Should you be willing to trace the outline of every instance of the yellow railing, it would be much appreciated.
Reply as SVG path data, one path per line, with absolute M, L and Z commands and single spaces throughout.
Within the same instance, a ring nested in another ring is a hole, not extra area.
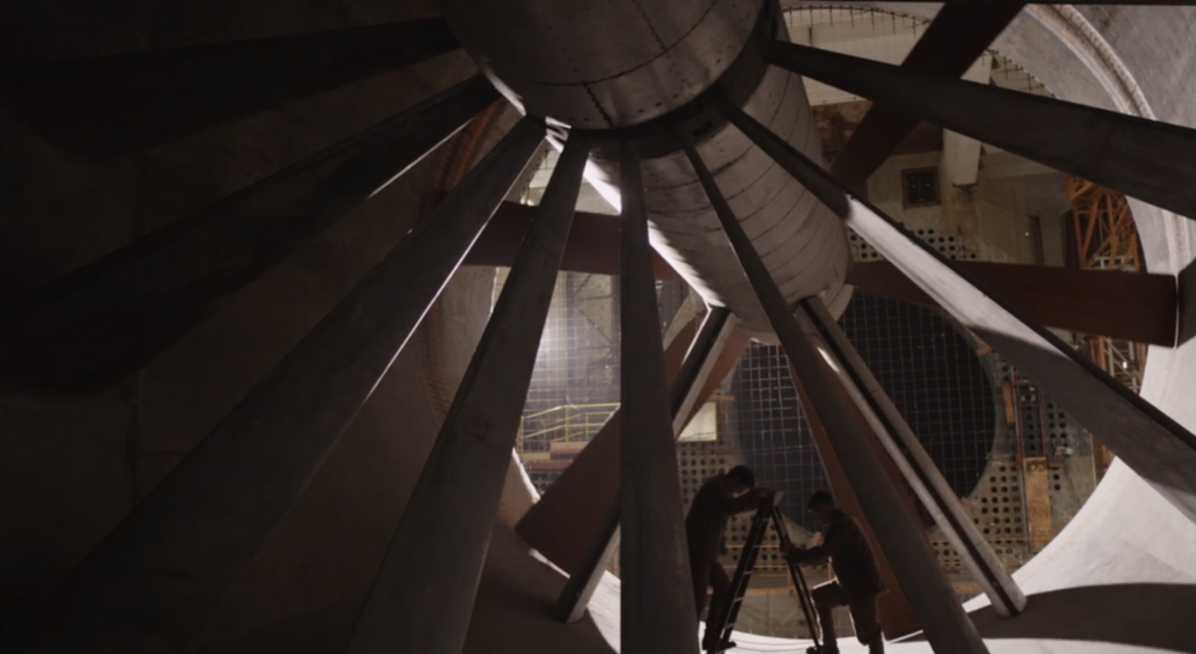
M 537 452 L 549 453 L 554 444 L 573 442 L 581 443 L 588 442 L 601 428 L 614 410 L 618 408 L 619 403 L 600 403 L 602 404 L 564 405 L 524 416 L 521 421 L 517 442 L 517 451 L 521 454 Z

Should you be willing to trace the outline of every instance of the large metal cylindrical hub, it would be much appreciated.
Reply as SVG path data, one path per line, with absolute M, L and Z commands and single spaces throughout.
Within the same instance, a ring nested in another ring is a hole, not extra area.
M 675 142 L 679 131 L 692 140 L 787 301 L 819 296 L 836 317 L 843 312 L 851 294 L 844 282 L 851 257 L 843 223 L 739 130 L 722 119 L 704 94 L 721 92 L 802 152 L 820 162 L 821 146 L 802 80 L 798 75 L 764 65 L 752 47 L 751 35 L 787 39 L 787 30 L 775 2 L 674 0 L 650 11 L 633 2 L 614 1 L 599 11 L 574 3 L 540 3 L 529 0 L 503 0 L 465 11 L 462 0 L 450 0 L 445 7 L 454 29 L 499 88 L 529 113 L 557 120 L 572 128 L 616 133 L 639 144 L 653 245 L 709 304 L 730 308 L 754 337 L 772 342 L 772 329 L 725 236 L 695 173 Z M 617 166 L 613 154 L 598 147 L 586 177 L 605 196 L 618 203 Z
M 531 114 L 550 118 L 571 126 L 592 129 L 632 126 L 665 114 L 694 99 L 718 79 L 741 51 L 761 9 L 760 0 L 669 0 L 661 3 L 632 0 L 581 1 L 503 0 L 476 2 L 445 0 L 442 10 L 461 41 L 505 95 Z

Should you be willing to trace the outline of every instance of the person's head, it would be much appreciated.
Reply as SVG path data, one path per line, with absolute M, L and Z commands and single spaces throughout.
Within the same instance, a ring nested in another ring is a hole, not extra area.
M 737 495 L 750 490 L 755 487 L 756 481 L 755 476 L 751 469 L 743 465 L 737 465 L 725 474 L 728 486 L 732 493 Z
M 832 521 L 835 509 L 834 499 L 830 493 L 824 490 L 818 490 L 810 498 L 807 504 L 809 510 L 822 524 L 828 524 Z

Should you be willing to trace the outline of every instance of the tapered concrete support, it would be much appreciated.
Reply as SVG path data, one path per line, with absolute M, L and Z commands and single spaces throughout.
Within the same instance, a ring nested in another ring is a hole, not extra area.
M 7 109 L 55 145 L 102 156 L 119 155 L 160 145 L 209 127 L 247 117 L 390 70 L 394 70 L 460 47 L 458 42 L 443 20 L 437 18 L 308 34 L 67 61 L 9 60 L 0 69 L 0 82 Z
M 19 652 L 138 652 L 143 654 L 187 651 L 220 601 L 226 596 L 302 493 L 339 437 L 401 351 L 543 139 L 544 125 L 524 118 L 475 168 L 424 223 L 395 248 L 111 533 L 47 600 L 30 624 L 28 637 Z
M 707 313 L 672 384 L 670 398 L 672 410 L 674 439 L 679 436 L 700 405 L 710 394 L 708 382 L 715 376 L 721 380 L 728 368 L 717 364 L 735 329 L 736 318 L 725 307 L 708 307 Z M 610 567 L 618 542 L 620 516 L 619 503 L 613 501 L 608 507 L 605 525 L 588 546 L 583 566 L 579 569 L 570 571 L 570 576 L 558 599 L 556 611 L 563 621 L 572 622 L 581 618 L 604 573 Z M 666 377 L 669 371 L 669 353 L 666 349 Z M 611 418 L 621 421 L 617 414 Z
M 839 380 L 903 476 L 991 601 L 996 611 L 1006 617 L 1020 614 L 1026 605 L 1026 597 L 1005 569 L 960 502 L 958 497 L 897 409 L 819 298 L 810 298 L 799 303 L 797 316 L 805 332 L 814 339 L 817 349 L 833 357 Z
M 850 400 L 844 395 L 822 355 L 802 330 L 773 279 L 696 151 L 686 142 L 686 153 L 714 208 L 725 233 L 774 328 L 778 339 L 828 434 L 828 439 L 860 503 L 864 515 L 871 525 L 936 652 L 980 653 L 988 650 L 959 602 L 923 536 L 919 525 L 898 498 L 898 493 L 864 435 L 851 418 Z
M 1189 180 L 1196 178 L 1196 130 L 1031 94 L 963 81 L 787 43 L 771 41 L 761 46 L 767 62 L 883 104 L 892 110 L 927 120 L 952 130 L 1190 218 L 1196 218 L 1196 196 L 1189 192 Z
M 621 560 L 622 579 L 621 648 L 622 654 L 698 654 L 697 629 L 668 391 L 644 200 L 644 188 L 639 160 L 629 143 L 623 142 L 619 164 L 622 203 L 621 330 Z
M 15 319 L 0 328 L 0 388 L 10 391 L 58 394 L 101 389 L 134 372 L 218 310 L 227 299 L 398 178 L 500 96 L 483 77 L 477 76 L 242 190 L 74 272 L 35 295 L 35 303 L 13 312 Z
M 943 6 L 902 64 L 901 69 L 957 78 L 964 74 L 1021 11 L 1023 4 L 1015 2 L 995 2 L 987 0 L 980 3 L 951 3 Z M 864 189 L 868 178 L 883 164 L 918 125 L 918 118 L 906 115 L 881 102 L 871 107 L 831 166 L 832 175 L 850 188 Z
M 463 646 L 506 473 L 509 466 L 536 357 L 568 235 L 589 150 L 584 138 L 574 133 L 565 148 L 484 333 L 401 520 L 349 644 L 347 654 L 377 654 L 406 651 L 434 654 L 458 654 Z
M 981 285 L 936 250 L 910 235 L 898 223 L 869 204 L 852 197 L 830 175 L 750 117 L 724 104 L 724 110 L 734 123 L 846 221 L 848 225 L 939 304 L 1027 374 L 1043 392 L 1079 422 L 1190 519 L 1196 520 L 1196 477 L 1187 472 L 1196 468 L 1196 437 L 1177 422 L 1122 385 L 1054 335 L 1006 303 L 985 291 Z

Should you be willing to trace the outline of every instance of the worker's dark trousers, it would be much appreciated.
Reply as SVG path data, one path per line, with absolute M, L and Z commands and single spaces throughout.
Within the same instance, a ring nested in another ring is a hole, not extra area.
M 697 560 L 691 560 L 691 572 L 694 588 L 695 607 L 699 621 L 705 606 L 708 586 L 713 588 L 711 604 L 707 620 L 708 624 L 713 617 L 717 616 L 722 607 L 730 588 L 730 580 L 725 570 L 717 561 L 712 562 Z M 708 634 L 708 638 L 714 638 L 715 634 Z
M 817 586 L 811 590 L 811 597 L 814 603 L 822 629 L 824 643 L 831 648 L 837 645 L 833 616 L 834 607 L 848 606 L 851 613 L 857 637 L 862 644 L 868 645 L 870 654 L 882 654 L 884 649 L 884 641 L 878 614 L 878 594 L 871 594 L 851 599 L 838 582 L 834 581 Z

